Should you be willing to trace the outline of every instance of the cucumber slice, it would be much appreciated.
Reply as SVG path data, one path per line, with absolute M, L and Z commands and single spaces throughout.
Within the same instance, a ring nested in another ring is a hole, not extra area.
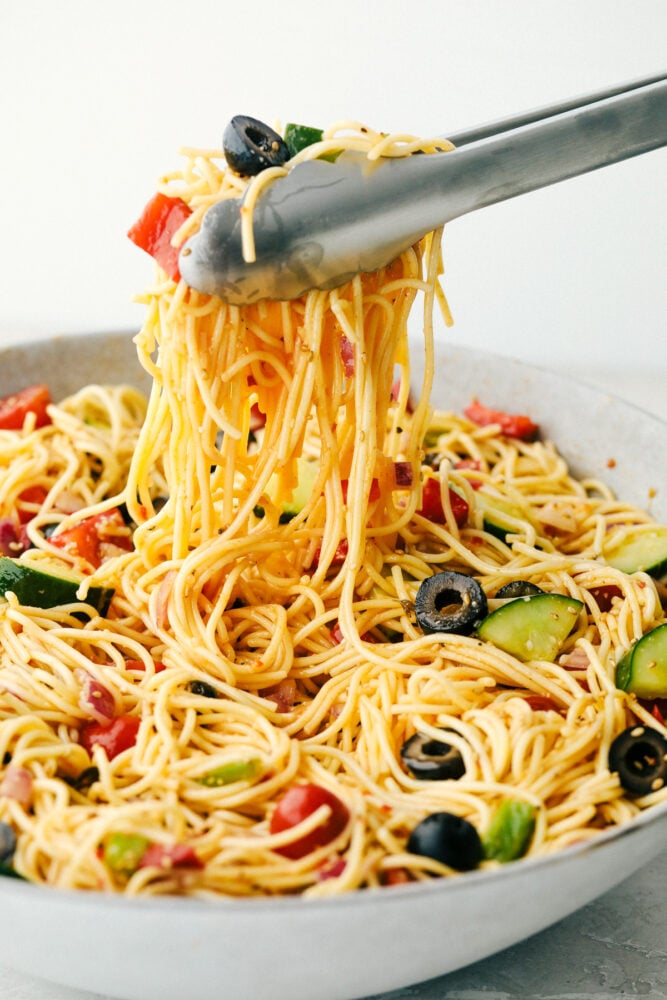
M 477 631 L 478 638 L 491 642 L 499 648 L 524 661 L 539 660 L 554 661 L 562 644 L 574 627 L 583 605 L 580 601 L 563 595 L 543 593 L 514 600 L 498 608 L 483 620 Z
M 619 545 L 603 553 L 608 565 L 629 574 L 641 571 L 646 572 L 657 578 L 662 577 L 667 571 L 667 526 L 657 526 L 650 528 L 636 531 Z
M 516 525 L 512 524 L 511 519 L 515 519 L 523 521 L 529 520 L 525 511 L 517 505 L 506 500 L 491 496 L 480 490 L 476 494 L 476 501 L 482 512 L 484 530 L 505 542 L 507 535 L 517 532 Z
M 641 698 L 653 699 L 667 697 L 667 622 L 650 631 L 636 642 L 617 664 L 616 673 L 616 686 Z
M 323 138 L 323 130 L 318 128 L 294 123 L 289 123 L 285 126 L 284 139 L 285 143 L 289 151 L 290 157 L 294 157 L 303 149 L 315 143 L 320 142 Z M 337 152 L 325 155 L 319 158 L 333 163 L 339 154 Z
M 13 592 L 21 605 L 46 609 L 71 604 L 84 603 L 93 606 L 103 617 L 107 612 L 114 593 L 113 589 L 94 586 L 89 587 L 85 603 L 77 597 L 77 593 L 82 581 L 58 576 L 34 568 L 9 557 L 0 557 L 0 599 L 9 591 Z
M 284 135 L 284 140 L 288 148 L 291 158 L 306 147 L 322 140 L 323 136 L 323 130 L 318 128 L 292 123 L 286 123 Z
M 300 456 L 297 460 L 297 484 L 293 491 L 290 499 L 283 501 L 281 518 L 289 520 L 301 511 L 310 498 L 319 470 L 318 462 Z M 267 487 L 267 492 L 271 500 L 275 503 L 278 490 L 278 482 L 275 473 L 269 481 Z
M 291 501 L 283 503 L 283 513 L 292 516 L 299 513 L 310 499 L 319 470 L 318 463 L 299 456 L 297 460 L 298 478 L 297 485 L 293 491 Z
M 530 803 L 520 800 L 505 800 L 493 814 L 490 825 L 482 840 L 485 858 L 505 863 L 520 858 L 526 853 L 534 832 L 537 812 L 536 807 Z

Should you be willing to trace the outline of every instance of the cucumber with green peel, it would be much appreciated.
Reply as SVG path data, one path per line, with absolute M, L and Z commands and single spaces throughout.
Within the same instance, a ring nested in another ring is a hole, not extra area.
M 281 506 L 281 520 L 288 520 L 300 513 L 312 495 L 314 485 L 319 472 L 319 462 L 300 456 L 297 460 L 297 483 L 289 500 L 284 500 Z M 275 504 L 278 491 L 278 480 L 275 472 L 269 480 L 266 492 Z
M 285 143 L 289 151 L 290 157 L 294 157 L 303 149 L 323 140 L 323 130 L 315 127 L 292 123 L 288 123 L 285 127 L 284 138 Z M 336 152 L 324 155 L 320 158 L 333 163 L 340 153 Z
M 101 616 L 106 615 L 114 593 L 114 589 L 95 586 L 90 586 L 84 601 L 76 596 L 83 580 L 59 576 L 28 565 L 12 558 L 2 556 L 0 560 L 0 599 L 4 598 L 7 592 L 13 592 L 21 605 L 46 609 L 63 605 L 82 604 L 92 605 Z
M 482 513 L 484 530 L 505 542 L 508 534 L 516 533 L 517 529 L 516 525 L 512 524 L 512 520 L 524 521 L 528 520 L 525 510 L 508 500 L 486 494 L 482 489 L 476 492 L 476 502 Z
M 300 457 L 297 460 L 298 479 L 297 484 L 293 491 L 291 500 L 283 503 L 282 509 L 284 514 L 293 516 L 301 512 L 311 497 L 316 479 L 319 472 L 319 466 L 317 462 Z
M 629 574 L 642 571 L 648 573 L 658 579 L 662 578 L 667 572 L 667 526 L 643 526 L 642 529 L 629 534 L 624 541 L 608 550 L 603 550 L 604 557 L 608 565 Z
M 489 827 L 482 839 L 485 858 L 505 863 L 518 859 L 526 853 L 534 832 L 536 822 L 537 808 L 532 804 L 522 800 L 504 800 L 492 816 Z
M 652 699 L 667 697 L 667 622 L 647 633 L 635 643 L 617 664 L 615 680 L 617 687 L 641 698 Z
M 477 631 L 477 636 L 524 661 L 539 660 L 554 661 L 563 643 L 573 629 L 583 607 L 583 603 L 566 595 L 543 593 L 513 600 L 495 610 L 483 620 Z

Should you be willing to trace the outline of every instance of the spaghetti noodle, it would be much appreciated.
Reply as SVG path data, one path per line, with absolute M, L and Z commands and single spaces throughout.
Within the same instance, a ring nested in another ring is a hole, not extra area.
M 440 234 L 434 233 L 382 271 L 293 302 L 234 307 L 169 278 L 161 269 L 144 298 L 148 318 L 137 340 L 139 357 L 154 382 L 148 401 L 129 388 L 90 386 L 49 409 L 49 423 L 0 432 L 1 514 L 17 525 L 15 561 L 22 567 L 82 581 L 74 601 L 36 608 L 9 590 L 0 606 L 0 819 L 18 835 L 13 868 L 25 878 L 58 886 L 141 894 L 180 893 L 202 896 L 296 893 L 323 895 L 401 880 L 451 875 L 456 866 L 409 849 L 410 834 L 425 817 L 446 812 L 469 821 L 484 837 L 504 801 L 519 801 L 531 807 L 530 855 L 554 851 L 631 817 L 667 795 L 664 786 L 633 799 L 608 767 L 608 750 L 616 735 L 635 722 L 665 732 L 651 706 L 615 686 L 616 663 L 638 638 L 665 621 L 655 581 L 645 573 L 616 570 L 604 557 L 610 544 L 651 528 L 649 515 L 617 501 L 601 483 L 575 480 L 551 442 L 521 440 L 462 416 L 431 411 L 433 308 L 442 295 Z M 476 577 L 491 602 L 503 583 L 519 579 L 582 603 L 575 625 L 553 660 L 522 658 L 474 635 L 425 635 L 414 616 L 419 585 L 444 568 Z M 246 183 L 225 168 L 217 151 L 186 150 L 184 169 L 162 179 L 164 194 L 182 199 L 191 211 L 175 239 L 182 243 L 214 201 L 240 195 Z M 421 781 L 401 762 L 401 747 L 416 734 L 441 745 L 443 733 L 464 764 L 459 778 Z M 346 145 L 376 155 L 403 155 L 434 146 L 349 127 L 331 129 L 306 155 L 321 155 Z M 406 318 L 419 297 L 423 307 L 425 378 L 415 406 L 411 402 Z M 324 793 L 292 823 L 275 822 L 286 793 L 295 787 Z M 106 613 L 91 604 L 93 589 L 114 593 Z

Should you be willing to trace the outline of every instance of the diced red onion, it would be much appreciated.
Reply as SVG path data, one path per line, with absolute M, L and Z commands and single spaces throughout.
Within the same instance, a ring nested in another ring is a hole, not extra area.
M 2 518 L 0 521 L 0 554 L 4 556 L 16 557 L 22 550 L 18 537 L 14 522 L 8 518 Z
M 111 692 L 85 670 L 79 668 L 75 670 L 75 676 L 81 684 L 81 689 L 79 697 L 79 706 L 93 719 L 103 726 L 109 726 L 114 718 L 116 713 L 115 701 Z
M 177 575 L 177 570 L 169 570 L 163 579 L 159 587 L 156 600 L 155 615 L 156 624 L 158 628 L 165 628 L 168 623 L 168 605 L 174 581 Z
M 293 708 L 296 695 L 296 681 L 292 678 L 285 678 L 274 687 L 263 693 L 264 697 L 275 703 L 278 713 L 285 713 L 290 712 Z
M 394 473 L 395 485 L 400 488 L 405 487 L 410 488 L 413 483 L 413 469 L 411 463 L 406 461 L 398 461 L 394 463 Z

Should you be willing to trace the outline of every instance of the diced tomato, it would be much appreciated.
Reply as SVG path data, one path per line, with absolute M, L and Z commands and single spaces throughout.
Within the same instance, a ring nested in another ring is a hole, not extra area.
M 53 545 L 73 555 L 84 559 L 92 566 L 96 568 L 101 564 L 103 543 L 110 543 L 129 552 L 133 546 L 120 511 L 116 508 L 113 509 L 84 519 L 79 523 L 52 536 L 50 540 Z
M 170 846 L 151 844 L 143 854 L 138 864 L 138 868 L 155 867 L 167 870 L 175 868 L 197 870 L 204 868 L 204 864 L 190 845 L 184 844 L 177 844 Z
M 292 859 L 298 859 L 331 842 L 343 831 L 349 821 L 349 811 L 343 802 L 326 789 L 314 784 L 293 785 L 279 801 L 271 818 L 270 831 L 273 835 L 290 829 L 303 821 L 323 805 L 329 806 L 330 814 L 324 822 L 310 833 L 283 847 L 276 849 L 279 854 Z
M 139 718 L 127 715 L 116 717 L 109 726 L 104 726 L 97 722 L 86 723 L 81 729 L 79 735 L 79 742 L 90 754 L 95 746 L 100 746 L 105 752 L 109 760 L 113 759 L 119 754 L 135 745 L 140 724 Z
M 382 881 L 383 885 L 390 886 L 412 882 L 414 880 L 409 871 L 404 868 L 389 868 L 382 874 Z
M 371 484 L 368 498 L 369 502 L 373 502 L 379 499 L 381 494 L 379 482 L 376 478 L 373 478 Z M 343 501 L 347 504 L 349 479 L 340 480 L 343 494 Z
M 20 523 L 24 524 L 32 519 L 36 512 L 36 508 L 40 507 L 46 498 L 48 491 L 42 486 L 38 484 L 25 488 L 17 498 L 17 512 Z M 25 504 L 29 505 L 29 509 L 22 505 Z
M 319 881 L 325 881 L 334 878 L 338 878 L 344 873 L 346 866 L 346 862 L 344 858 L 339 858 L 334 861 L 328 863 L 324 866 L 318 869 L 317 877 Z
M 465 416 L 473 422 L 481 426 L 497 424 L 505 435 L 518 438 L 528 442 L 535 439 L 539 431 L 539 425 L 533 422 L 528 416 L 519 414 L 512 414 L 484 406 L 474 399 L 472 404 L 463 411 Z
M 344 563 L 348 553 L 348 543 L 347 539 L 341 539 L 336 548 L 330 564 L 332 566 L 339 566 Z M 319 547 L 314 554 L 312 566 L 314 568 L 318 568 L 321 555 L 321 550 Z
M 141 660 L 135 660 L 129 659 L 125 661 L 125 668 L 129 670 L 145 671 L 145 663 Z M 161 661 L 153 660 L 154 668 L 154 673 L 161 673 L 165 668 L 165 664 Z
M 15 393 L 0 399 L 0 430 L 21 430 L 28 414 L 32 412 L 35 416 L 35 427 L 42 427 L 51 423 L 51 419 L 46 411 L 51 402 L 50 392 L 47 386 L 42 384 L 35 384 L 22 389 Z
M 660 725 L 665 725 L 667 718 L 667 699 L 662 698 L 656 699 L 639 699 L 639 702 L 645 710 L 649 712 L 656 720 Z
M 444 524 L 446 519 L 442 503 L 439 479 L 429 478 L 424 481 L 422 492 L 422 506 L 418 512 L 422 516 L 435 523 Z M 458 527 L 462 527 L 467 520 L 469 509 L 467 501 L 455 491 L 449 487 L 449 499 L 453 516 Z
M 179 260 L 179 248 L 174 247 L 171 242 L 174 235 L 191 213 L 191 209 L 182 199 L 158 193 L 149 201 L 140 217 L 127 233 L 128 237 L 139 247 L 151 255 L 173 281 L 180 281 Z
M 560 708 L 554 700 L 547 696 L 534 694 L 524 696 L 524 700 L 529 704 L 534 711 L 553 711 L 560 712 Z

